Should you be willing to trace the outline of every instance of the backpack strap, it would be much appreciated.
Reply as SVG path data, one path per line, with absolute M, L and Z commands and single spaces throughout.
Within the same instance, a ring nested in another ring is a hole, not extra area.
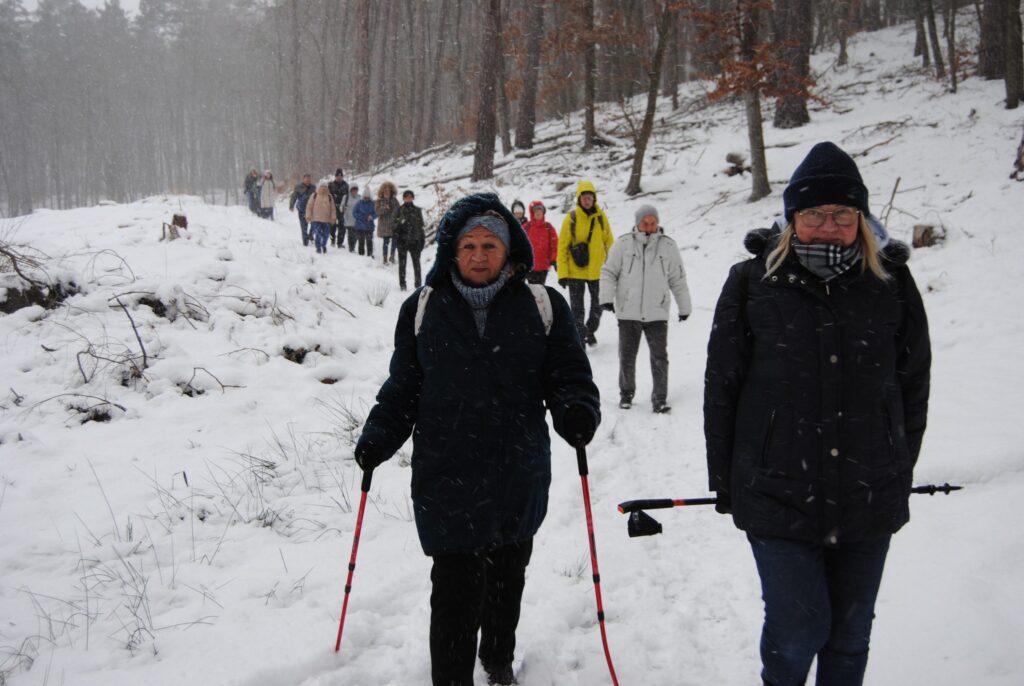
M 417 308 L 415 316 L 414 329 L 414 335 L 418 335 L 422 322 L 426 308 L 427 303 L 433 290 L 431 286 L 424 286 L 421 290 L 418 297 Z
M 550 295 L 545 286 L 541 284 L 528 284 L 532 293 L 544 326 L 545 336 L 549 335 L 553 324 L 553 311 L 550 298 Z
M 549 293 L 543 285 L 537 284 L 528 284 L 532 294 L 544 327 L 545 337 L 549 334 L 553 324 L 553 311 Z M 414 323 L 414 335 L 418 335 L 422 325 L 427 303 L 433 290 L 431 286 L 424 286 L 419 293 Z

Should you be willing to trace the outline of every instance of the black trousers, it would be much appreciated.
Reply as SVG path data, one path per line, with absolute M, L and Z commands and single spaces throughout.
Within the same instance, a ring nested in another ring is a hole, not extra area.
M 355 234 L 355 241 L 357 249 L 359 255 L 363 255 L 365 249 L 365 254 L 373 258 L 373 235 L 372 231 L 357 231 L 359 230 L 351 232 Z
M 581 343 L 585 343 L 589 334 L 594 334 L 599 327 L 601 315 L 601 310 L 599 300 L 599 280 L 568 279 L 568 288 L 570 296 L 570 306 L 574 316 Z M 589 290 L 590 296 L 590 312 L 585 322 L 585 304 L 584 300 L 585 290 Z
M 512 663 L 516 643 L 515 632 L 518 624 L 526 569 L 532 553 L 532 538 L 485 552 L 434 556 L 431 574 L 432 587 L 431 602 L 430 641 L 432 684 L 436 686 L 473 686 L 473 674 L 477 653 L 477 634 L 480 634 L 479 655 L 482 662 L 498 666 Z
M 412 263 L 414 275 L 414 287 L 418 289 L 421 285 L 421 264 L 420 259 L 422 247 L 406 248 L 399 245 L 398 252 L 398 261 L 399 283 L 401 290 L 405 290 L 407 285 L 406 276 L 406 262 L 407 254 L 410 258 Z
M 641 336 L 645 336 L 649 350 L 653 382 L 651 400 L 655 408 L 666 403 L 668 374 L 667 337 L 668 325 L 666 321 L 643 322 L 632 320 L 619 320 L 619 355 L 620 367 L 619 378 L 621 399 L 632 400 L 636 389 L 636 362 Z
M 526 274 L 526 279 L 529 283 L 541 285 L 545 284 L 549 272 L 546 270 L 542 271 L 531 271 Z

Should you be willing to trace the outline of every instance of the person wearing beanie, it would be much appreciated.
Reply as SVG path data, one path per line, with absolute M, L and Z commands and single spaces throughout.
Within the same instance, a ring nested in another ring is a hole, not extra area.
M 783 194 L 784 229 L 750 231 L 744 244 L 754 257 L 731 268 L 714 313 L 705 377 L 704 420 L 710 490 L 717 492 L 717 511 L 731 515 L 735 526 L 746 532 L 760 579 L 765 611 L 760 644 L 763 683 L 803 684 L 813 660 L 817 658 L 817 684 L 863 684 L 875 604 L 892 535 L 908 521 L 910 488 L 927 421 L 931 355 L 927 319 L 922 299 L 907 265 L 909 249 L 892 239 L 882 248 L 870 214 L 868 190 L 852 157 L 831 142 L 816 144 L 794 172 Z
M 599 294 L 601 268 L 614 241 L 611 225 L 604 211 L 598 204 L 595 186 L 589 181 L 583 180 L 576 187 L 576 204 L 563 220 L 558 242 L 557 272 L 559 285 L 569 289 L 571 307 L 574 314 L 581 339 L 588 345 L 596 345 L 596 331 L 600 323 L 601 312 Z M 585 290 L 590 292 L 590 311 L 587 317 L 584 300 Z
M 260 216 L 266 219 L 274 220 L 274 206 L 278 196 L 278 191 L 271 170 L 267 169 L 264 172 L 260 182 L 258 194 L 259 194 Z
M 401 291 L 406 291 L 406 266 L 407 256 L 411 257 L 414 273 L 414 288 L 421 288 L 421 269 L 420 256 L 425 244 L 424 220 L 421 208 L 414 204 L 415 196 L 413 190 L 407 189 L 402 194 L 402 205 L 396 210 L 393 225 L 393 239 L 398 247 L 399 286 Z
M 534 259 L 533 268 L 526 278 L 530 283 L 539 284 L 545 284 L 549 269 L 556 265 L 558 252 L 558 235 L 554 228 L 546 219 L 546 208 L 540 200 L 530 202 L 530 219 L 524 226 L 533 249 Z
M 600 421 L 600 399 L 567 302 L 554 289 L 544 288 L 550 302 L 550 329 L 546 330 L 533 289 L 523 279 L 532 266 L 533 252 L 522 226 L 493 193 L 470 195 L 453 203 L 439 223 L 437 258 L 422 287 L 401 305 L 389 378 L 382 386 L 354 451 L 357 464 L 368 473 L 386 461 L 412 436 L 412 498 L 416 527 L 424 553 L 432 558 L 429 639 L 433 685 L 471 684 L 478 656 L 491 684 L 516 683 L 512 667 L 526 570 L 537 533 L 547 510 L 551 470 L 551 448 L 546 415 L 550 410 L 553 429 L 570 444 L 581 447 L 590 441 Z
M 357 201 L 353 210 L 353 214 L 355 221 L 355 227 L 356 245 L 359 255 L 367 254 L 371 259 L 373 255 L 373 240 L 374 222 L 377 216 L 370 189 L 367 185 L 363 190 L 361 199 Z
M 358 185 L 353 184 L 349 186 L 349 190 L 343 205 L 342 220 L 342 224 L 339 228 L 339 237 L 338 246 L 342 245 L 340 238 L 344 238 L 347 234 L 347 245 L 349 252 L 355 252 L 357 235 L 355 229 L 356 223 L 354 209 L 360 198 Z
M 525 226 L 528 221 L 526 214 L 526 208 L 521 200 L 515 199 L 510 206 L 513 216 L 519 221 L 521 225 Z
M 685 271 L 678 246 L 659 225 L 658 211 L 652 205 L 640 205 L 635 212 L 636 225 L 630 233 L 619 236 L 613 245 L 601 270 L 600 293 L 602 308 L 617 315 L 619 331 L 619 369 L 620 409 L 631 409 L 636 388 L 635 374 L 636 362 L 641 336 L 645 337 L 650 353 L 653 384 L 651 398 L 652 412 L 664 414 L 672 411 L 667 402 L 668 368 L 667 340 L 670 303 L 674 297 L 678 312 L 678 321 L 685 321 L 691 313 L 692 309 Z
M 326 247 L 331 225 L 337 221 L 337 217 L 333 199 L 329 192 L 327 184 L 320 184 L 317 188 L 314 196 L 306 204 L 304 212 L 311 227 L 317 254 L 326 253 Z
M 337 168 L 333 180 L 327 185 L 336 208 L 336 221 L 330 228 L 330 241 L 332 246 L 341 247 L 344 243 L 345 228 L 344 217 L 349 199 L 349 189 L 348 184 L 344 179 L 344 173 L 342 168 Z

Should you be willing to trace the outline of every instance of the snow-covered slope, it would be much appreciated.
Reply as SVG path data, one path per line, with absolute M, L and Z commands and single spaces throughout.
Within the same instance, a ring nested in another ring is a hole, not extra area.
M 82 290 L 53 311 L 27 307 L 0 319 L 0 674 L 0 684 L 414 685 L 430 683 L 427 637 L 430 562 L 420 551 L 411 517 L 407 452 L 376 470 L 340 655 L 332 651 L 355 520 L 360 474 L 351 459 L 351 442 L 385 375 L 400 295 L 394 270 L 341 250 L 319 257 L 299 243 L 296 219 L 280 207 L 277 222 L 256 219 L 246 211 L 171 197 L 63 212 L 41 211 L 6 224 L 5 237 L 48 254 L 47 271 Z M 914 223 L 938 223 L 949 233 L 945 245 L 915 252 L 911 264 L 929 311 L 935 356 L 930 421 L 916 481 L 961 483 L 968 488 L 950 497 L 914 497 L 911 523 L 895 538 L 878 605 L 868 684 L 1024 684 L 1018 644 L 1024 632 L 1024 533 L 1014 524 L 1024 493 L 1023 363 L 1018 353 L 1024 321 L 1014 285 L 1024 270 L 1020 240 L 1024 185 L 1006 179 L 1022 116 L 1001 108 L 1001 83 L 967 79 L 954 96 L 914 66 L 908 26 L 854 37 L 850 66 L 835 70 L 825 55 L 814 60 L 828 105 L 815 108 L 811 125 L 792 131 L 765 130 L 773 196 L 749 205 L 749 179 L 722 175 L 726 152 L 745 149 L 746 135 L 740 106 L 701 107 L 696 84 L 682 93 L 686 108 L 674 114 L 663 103 L 640 198 L 626 198 L 629 146 L 578 153 L 578 119 L 542 125 L 543 154 L 503 161 L 493 187 L 507 200 L 544 198 L 558 223 L 566 182 L 592 178 L 617 233 L 628 231 L 636 205 L 653 202 L 682 248 L 696 313 L 670 329 L 670 416 L 651 415 L 645 401 L 650 376 L 641 353 L 637 406 L 618 410 L 615 322 L 606 317 L 591 357 L 604 403 L 604 421 L 588 453 L 610 649 L 622 684 L 740 684 L 756 681 L 761 608 L 756 573 L 744 536 L 709 508 L 666 511 L 662 536 L 630 540 L 616 503 L 635 497 L 692 497 L 706 493 L 701 411 L 703 366 L 713 306 L 729 265 L 744 257 L 742 235 L 779 212 L 785 179 L 814 142 L 832 140 L 856 155 L 872 200 L 896 237 L 908 240 Z M 517 652 L 520 684 L 610 684 L 596 623 L 580 484 L 572 449 L 555 441 L 551 507 L 530 564 Z M 434 181 L 468 174 L 471 159 L 451 149 L 387 171 L 387 177 L 415 189 L 422 206 L 480 188 L 457 179 L 436 187 Z M 160 242 L 160 223 L 182 210 L 191 222 L 186 240 Z M 620 109 L 602 111 L 602 129 L 624 138 Z

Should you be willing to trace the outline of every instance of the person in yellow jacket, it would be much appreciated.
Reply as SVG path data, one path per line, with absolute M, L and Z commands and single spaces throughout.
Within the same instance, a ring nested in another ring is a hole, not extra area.
M 571 309 L 574 315 L 581 341 L 589 345 L 596 345 L 595 333 L 600 323 L 601 311 L 599 299 L 599 286 L 601 270 L 614 239 L 612 229 L 607 216 L 597 203 L 596 190 L 592 182 L 584 180 L 577 185 L 575 206 L 564 218 L 559 236 L 557 264 L 558 284 L 569 289 Z M 585 317 L 584 290 L 589 290 L 591 303 L 589 317 Z

